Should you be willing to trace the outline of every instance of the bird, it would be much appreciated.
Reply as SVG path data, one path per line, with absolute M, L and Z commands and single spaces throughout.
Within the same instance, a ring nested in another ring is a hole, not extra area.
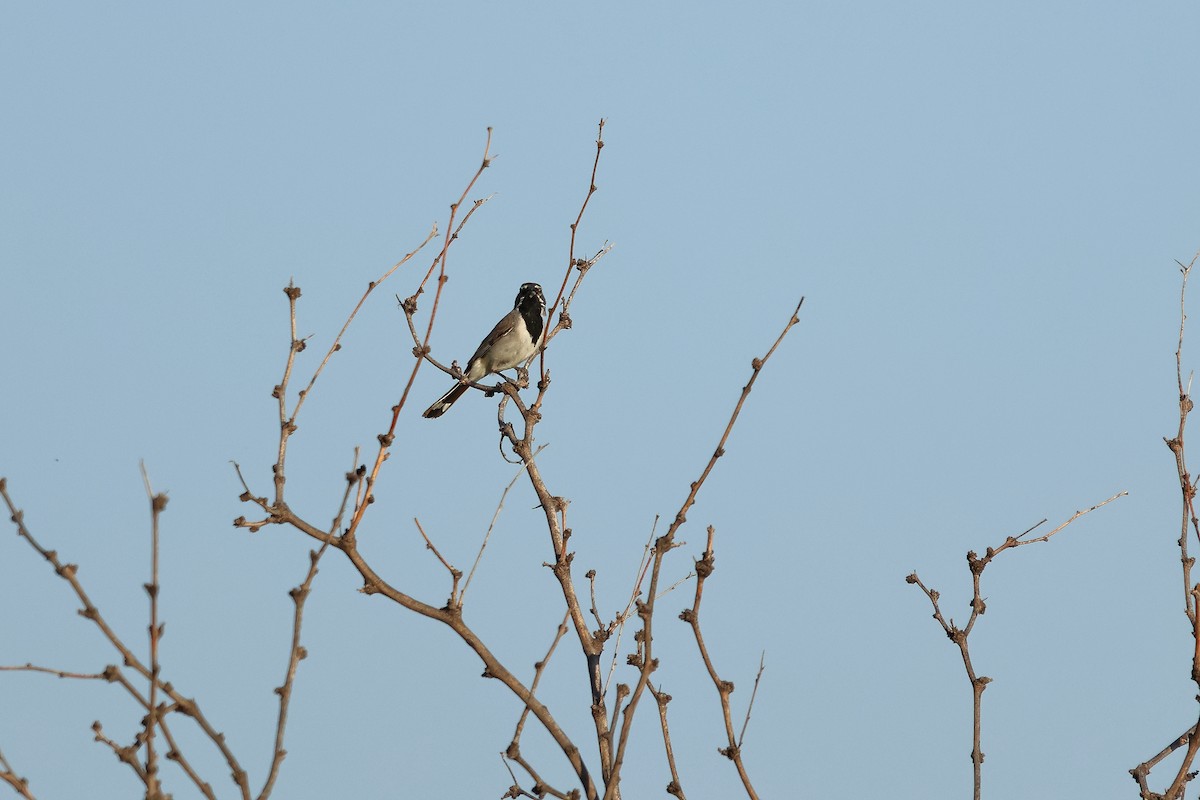
M 541 285 L 529 282 L 521 285 L 514 302 L 513 310 L 506 314 L 483 340 L 468 362 L 462 379 L 426 410 L 422 416 L 429 419 L 439 418 L 466 392 L 469 383 L 477 382 L 490 374 L 523 365 L 538 352 L 544 327 L 545 302 Z

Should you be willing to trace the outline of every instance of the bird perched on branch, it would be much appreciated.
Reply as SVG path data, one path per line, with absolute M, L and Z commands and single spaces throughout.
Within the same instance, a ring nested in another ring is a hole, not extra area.
M 448 392 L 432 404 L 422 415 L 426 418 L 438 418 L 467 391 L 469 383 L 477 382 L 490 374 L 523 365 L 538 352 L 544 327 L 545 301 L 541 286 L 536 283 L 524 283 L 520 288 L 515 300 L 513 310 L 504 316 L 484 339 L 470 359 L 464 372 L 464 379 L 455 384 Z

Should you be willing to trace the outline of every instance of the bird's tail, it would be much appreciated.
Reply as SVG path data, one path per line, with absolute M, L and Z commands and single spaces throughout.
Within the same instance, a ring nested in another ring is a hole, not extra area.
M 468 389 L 468 385 L 460 382 L 455 384 L 449 391 L 431 405 L 422 415 L 425 418 L 437 418 L 444 414 Z

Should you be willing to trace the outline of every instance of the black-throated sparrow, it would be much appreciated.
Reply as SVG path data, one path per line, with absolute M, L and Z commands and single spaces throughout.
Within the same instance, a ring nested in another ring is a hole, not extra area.
M 484 339 L 470 359 L 464 372 L 465 381 L 475 383 L 490 374 L 522 365 L 537 353 L 544 327 L 545 301 L 540 285 L 536 283 L 523 283 L 515 299 L 513 310 L 504 316 Z M 467 382 L 459 381 L 444 395 L 432 404 L 422 415 L 426 418 L 438 418 L 469 389 Z

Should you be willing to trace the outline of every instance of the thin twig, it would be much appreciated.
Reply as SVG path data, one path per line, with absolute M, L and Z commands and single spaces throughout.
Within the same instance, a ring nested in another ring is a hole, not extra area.
M 581 222 L 592 197 L 597 190 L 596 179 L 601 152 L 605 144 L 603 138 L 605 119 L 600 119 L 598 126 L 595 154 L 588 190 L 582 203 L 576 219 L 570 226 L 571 231 L 567 267 L 559 290 L 547 314 L 547 326 L 552 329 L 546 335 L 545 341 L 546 345 L 560 326 L 552 325 L 553 315 L 564 295 L 572 271 L 577 265 L 575 255 L 576 236 Z M 565 328 L 571 326 L 564 307 L 564 314 L 560 316 L 560 324 Z M 604 249 L 591 263 L 608 251 Z M 544 356 L 541 371 L 544 377 Z
M 504 506 L 507 495 L 527 467 L 523 463 L 503 491 L 471 568 L 459 597 L 460 604 L 465 601 L 465 594 L 480 563 L 495 525 Z M 535 459 L 548 445 L 544 444 L 538 447 L 533 455 Z
M 431 550 L 440 562 L 448 571 L 452 578 L 452 586 L 448 602 L 448 607 L 461 607 L 461 603 L 458 596 L 458 585 L 463 573 L 459 570 L 451 565 L 441 554 L 433 544 L 421 525 L 418 519 L 415 517 L 413 521 L 425 542 L 427 549 Z
M 756 675 L 750 699 L 741 731 L 738 738 L 737 745 L 740 751 L 742 746 L 752 711 L 757 692 L 765 667 L 765 649 L 760 656 L 760 666 Z
M 151 505 L 151 582 L 144 585 L 150 601 L 149 645 L 150 661 L 148 712 L 144 721 L 144 742 L 146 750 L 145 768 L 146 800 L 159 800 L 163 797 L 158 776 L 157 753 L 154 746 L 154 739 L 159 717 L 157 693 L 161 669 L 158 656 L 159 643 L 164 629 L 158 620 L 159 570 L 159 518 L 168 501 L 166 494 L 156 494 L 153 490 L 143 461 L 140 466 L 146 492 Z
M 329 545 L 325 542 L 319 549 L 309 552 L 309 566 L 303 582 L 288 592 L 294 604 L 294 609 L 291 644 L 284 683 L 275 690 L 280 699 L 273 755 L 268 775 L 258 800 L 267 800 L 273 789 L 282 763 L 287 754 L 283 744 L 291 697 L 299 662 L 307 657 L 307 650 L 301 643 L 301 634 L 304 608 L 311 590 L 312 583 L 318 572 L 318 564 Z
M 326 539 L 318 550 L 309 552 L 310 562 L 304 581 L 289 592 L 294 604 L 292 637 L 284 683 L 275 690 L 280 698 L 273 755 L 267 778 L 257 800 L 267 800 L 272 791 L 286 753 L 283 744 L 291 697 L 299 662 L 307 657 L 307 649 L 300 644 L 304 608 L 318 569 L 318 564 L 332 540 Z M 340 528 L 353 491 L 361 484 L 361 470 L 357 467 L 361 450 L 356 446 L 353 451 L 352 468 L 345 475 L 346 484 L 338 510 L 331 522 L 328 535 L 333 538 Z
M 36 672 L 54 675 L 60 678 L 68 679 L 101 680 L 112 680 L 106 673 L 80 673 L 61 670 L 34 665 L 30 662 L 23 665 L 0 666 L 0 671 L 25 671 Z
M 607 694 L 612 677 L 616 669 L 620 652 L 620 644 L 624 628 L 635 603 L 641 592 L 641 587 L 650 566 L 653 543 L 656 537 L 656 531 L 660 516 L 656 515 L 638 567 L 637 574 L 626 606 L 609 625 L 609 636 L 615 635 L 613 650 L 613 656 L 608 675 L 605 680 L 603 692 Z
M 687 581 L 696 576 L 695 571 L 689 571 L 689 573 L 657 594 L 656 599 L 660 599 L 674 590 Z M 680 546 L 685 546 L 687 542 L 679 542 Z
M 283 503 L 284 477 L 288 440 L 297 428 L 296 419 L 317 380 L 334 353 L 341 349 L 341 339 L 372 292 L 401 266 L 409 261 L 429 243 L 439 232 L 435 223 L 426 238 L 415 248 L 375 280 L 370 282 L 312 375 L 306 387 L 298 392 L 296 403 L 289 415 L 287 407 L 287 394 L 296 354 L 306 349 L 307 340 L 298 338 L 296 322 L 296 304 L 301 295 L 301 289 L 290 282 L 284 291 L 289 299 L 290 345 L 283 377 L 273 390 L 273 395 L 278 401 L 280 436 L 277 460 L 275 467 L 276 505 Z
M 530 775 L 536 781 L 535 792 L 540 788 L 553 794 L 557 797 L 567 797 L 563 793 L 550 789 L 522 756 L 520 748 L 520 739 L 531 708 L 527 704 L 520 715 L 511 740 L 503 755 L 507 758 L 519 763 Z M 551 657 L 561 640 L 567 632 L 569 615 L 565 615 L 556 630 L 555 636 L 544 657 L 535 664 L 535 672 L 533 680 L 530 685 L 528 699 L 533 697 Z
M 316 381 L 334 353 L 341 349 L 341 342 L 346 332 L 372 292 L 382 283 L 423 249 L 439 233 L 436 221 L 427 236 L 415 249 L 408 253 L 375 280 L 370 282 L 367 288 L 351 312 L 305 388 L 300 391 L 296 405 L 290 417 L 294 421 L 304 401 L 309 395 Z
M 100 680 L 121 685 L 142 710 L 149 710 L 149 701 L 130 681 L 121 670 L 114 665 L 108 665 L 101 673 L 83 673 L 67 671 L 35 665 L 28 663 L 24 665 L 12 666 L 0 666 L 0 671 L 23 671 L 53 675 L 61 679 Z M 159 725 L 161 726 L 163 718 L 160 714 Z
M 502 798 L 518 798 L 522 797 L 531 798 L 531 800 L 540 800 L 535 795 L 531 794 L 520 787 L 516 776 L 508 762 L 508 760 L 504 753 L 500 754 L 502 764 L 509 773 L 513 783 Z

